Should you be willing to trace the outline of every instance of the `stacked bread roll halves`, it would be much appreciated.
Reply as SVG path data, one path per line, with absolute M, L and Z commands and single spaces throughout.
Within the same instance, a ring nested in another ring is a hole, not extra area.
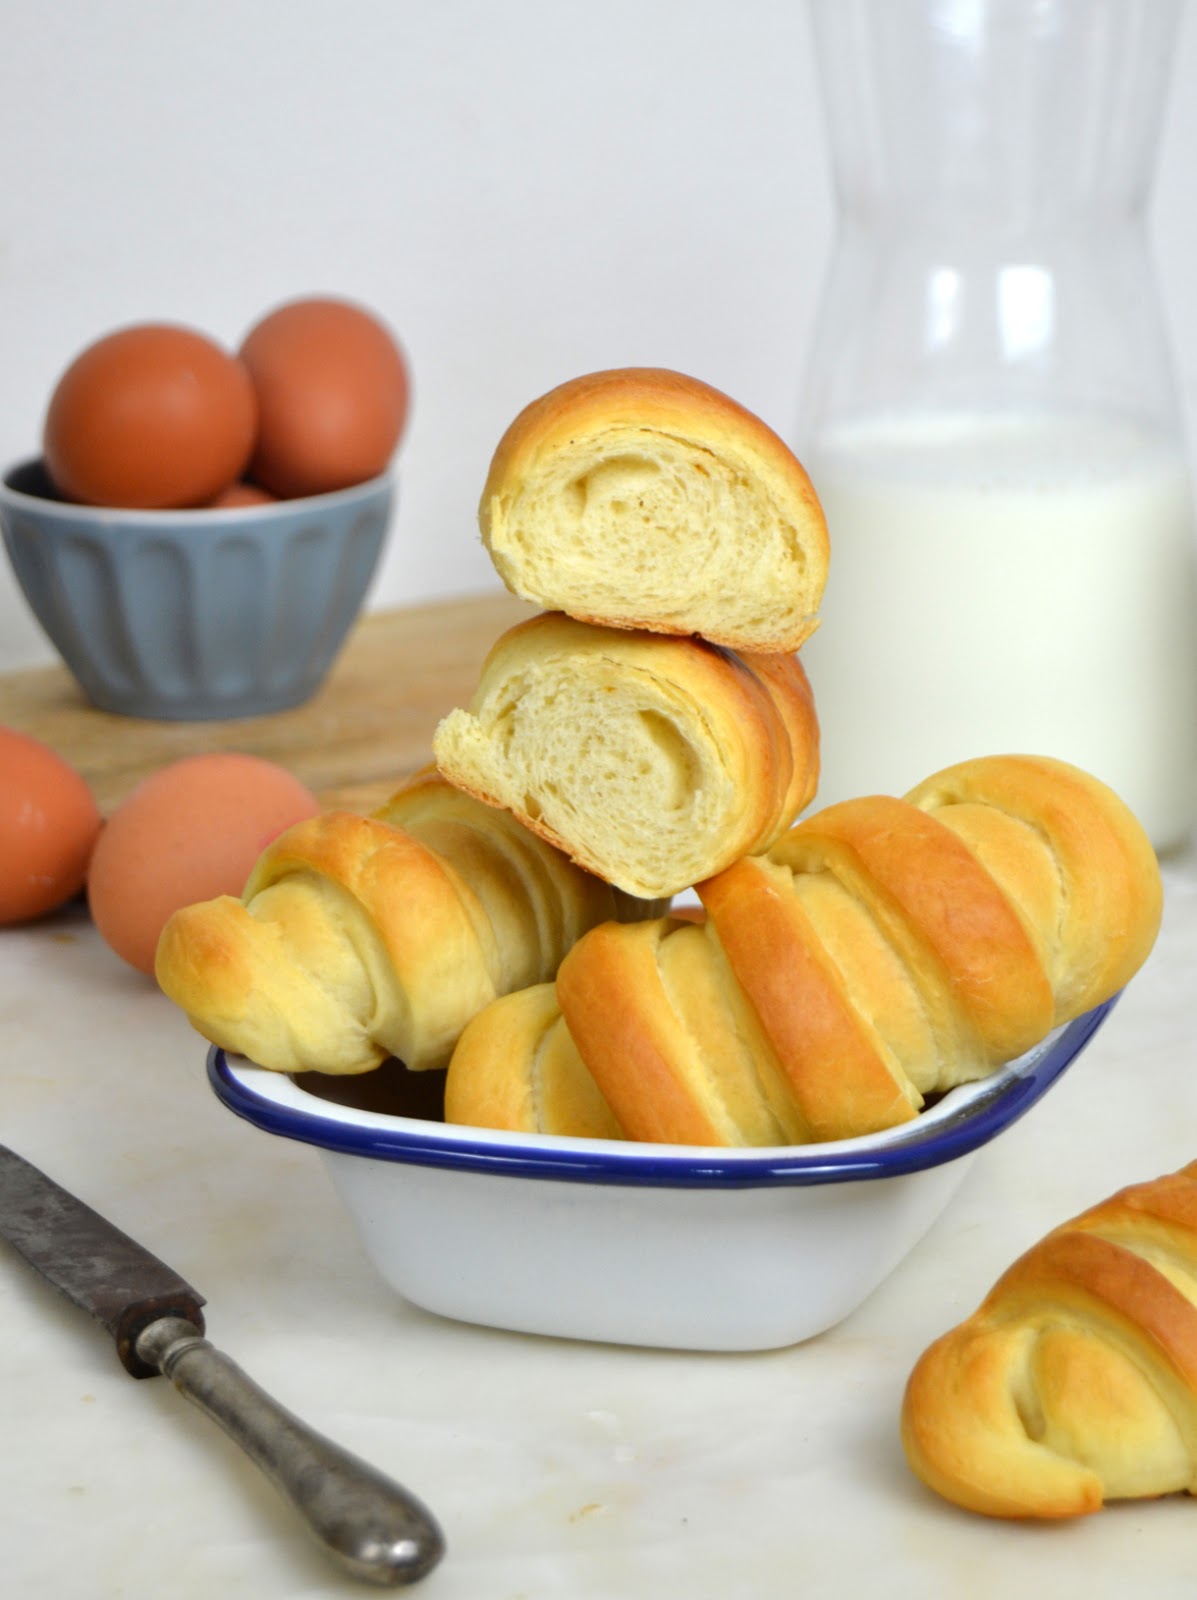
M 581 865 L 634 896 L 669 896 L 775 840 L 811 801 L 818 781 L 818 727 L 806 676 L 794 652 L 815 627 L 829 562 L 826 524 L 808 476 L 787 446 L 756 417 L 725 395 L 686 376 L 656 369 L 623 369 L 576 378 L 537 400 L 515 419 L 496 450 L 479 509 L 482 535 L 499 572 L 512 591 L 547 609 L 496 642 L 470 706 L 452 711 L 437 730 L 433 750 L 442 775 L 486 803 L 505 808 Z
M 396 1055 L 411 1069 L 444 1067 L 467 1021 L 496 998 L 552 979 L 564 954 L 593 925 L 659 915 L 672 892 L 778 837 L 813 796 L 817 775 L 817 725 L 806 676 L 790 652 L 813 627 L 828 562 L 825 526 L 808 478 L 789 450 L 758 419 L 713 389 L 677 374 L 626 370 L 567 383 L 517 417 L 498 448 L 482 500 L 482 532 L 512 588 L 551 608 L 497 641 L 472 707 L 449 715 L 436 740 L 442 774 L 416 778 L 372 817 L 333 811 L 290 829 L 263 852 L 240 898 L 225 896 L 181 910 L 164 929 L 155 964 L 158 982 L 206 1038 L 274 1070 L 361 1073 Z

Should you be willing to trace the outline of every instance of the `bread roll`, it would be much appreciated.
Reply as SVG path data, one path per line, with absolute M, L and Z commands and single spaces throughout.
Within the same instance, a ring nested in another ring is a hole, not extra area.
M 1042 1040 L 1055 1027 L 1115 994 L 1146 959 L 1158 930 L 1162 896 L 1158 864 L 1137 821 L 1106 785 L 1061 762 L 1015 755 L 965 762 L 920 785 L 907 800 L 871 796 L 827 808 L 790 831 L 766 853 L 740 861 L 697 887 L 708 917 L 705 925 L 669 918 L 593 928 L 563 959 L 556 982 L 556 996 L 577 1051 L 626 1137 L 669 1143 L 736 1146 L 801 1143 L 866 1135 L 914 1118 L 928 1096 L 989 1073 Z M 463 1120 L 475 1120 L 463 1072 L 453 1102 Z M 473 1026 L 479 1049 L 489 1012 Z
M 434 775 L 420 775 L 371 817 L 331 811 L 286 830 L 261 856 L 240 899 L 225 896 L 185 908 L 169 920 L 159 943 L 155 970 L 160 986 L 207 1039 L 280 1072 L 364 1073 L 392 1054 L 414 1069 L 443 1067 L 464 1025 L 497 995 L 552 978 L 562 955 L 586 929 L 606 919 L 655 914 L 659 904 L 640 904 L 574 866 L 508 815 L 480 804 Z
M 620 1128 L 580 1056 L 561 1015 L 553 983 L 544 983 L 500 997 L 466 1027 L 453 1053 L 445 1082 L 445 1121 L 524 1132 L 616 1139 L 622 1138 Z
M 1059 1518 L 1095 1511 L 1107 1500 L 1197 1491 L 1197 1162 L 1176 1173 L 1125 1189 L 1048 1234 L 1004 1273 L 974 1315 L 933 1343 L 917 1363 L 906 1388 L 900 1423 L 910 1467 L 933 1489 L 960 1506 L 993 1516 Z
M 479 510 L 483 539 L 503 580 L 513 592 L 551 610 L 611 626 L 698 635 L 741 651 L 792 652 L 814 631 L 829 564 L 826 523 L 810 480 L 788 447 L 759 419 L 716 389 L 672 371 L 632 368 L 592 374 L 563 384 L 529 405 L 508 428 L 493 458 Z
M 601 925 L 574 947 L 574 960 L 559 972 L 556 993 L 571 1037 L 625 1136 L 639 1141 L 706 1146 L 769 1146 L 795 1144 L 836 1135 L 814 1127 L 788 1086 L 757 1019 L 728 964 L 711 925 L 667 917 L 644 922 L 640 939 L 625 940 L 615 924 Z
M 505 633 L 487 657 L 471 707 L 450 712 L 436 731 L 433 753 L 444 777 L 489 804 L 510 809 L 521 821 L 585 868 L 636 897 L 667 897 L 778 837 L 812 798 L 818 777 L 818 729 L 808 683 L 796 657 L 735 655 L 700 641 L 592 627 L 552 612 L 537 616 Z
M 698 890 L 722 948 L 818 1138 L 869 1132 L 913 1115 L 926 1096 L 982 1076 L 1028 1050 L 1051 1030 L 1116 993 L 1148 956 L 1159 928 L 1163 892 L 1156 858 L 1139 823 L 1112 790 L 1073 766 L 1047 758 L 1012 756 L 967 761 L 922 783 L 904 800 L 873 796 L 831 806 L 787 834 L 765 857 L 740 862 Z

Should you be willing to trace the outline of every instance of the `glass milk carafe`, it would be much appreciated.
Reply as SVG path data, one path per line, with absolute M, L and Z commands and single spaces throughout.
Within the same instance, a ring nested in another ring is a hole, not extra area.
M 1184 840 L 1197 814 L 1197 559 L 1183 441 L 1144 220 L 1178 19 L 1175 0 L 810 0 L 841 218 L 809 366 L 796 445 L 826 509 L 832 559 L 821 628 L 803 650 L 819 710 L 824 758 L 819 804 L 869 792 L 901 793 L 941 767 L 975 755 L 1026 751 L 1063 757 L 1102 777 L 1127 800 L 1160 850 Z

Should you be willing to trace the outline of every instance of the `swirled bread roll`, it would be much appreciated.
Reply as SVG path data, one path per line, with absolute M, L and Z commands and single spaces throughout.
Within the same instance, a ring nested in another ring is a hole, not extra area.
M 966 762 L 922 784 L 905 800 L 871 796 L 831 806 L 798 825 L 770 848 L 697 885 L 706 924 L 667 918 L 594 928 L 565 956 L 556 980 L 556 998 L 578 1053 L 626 1137 L 670 1143 L 722 1145 L 788 1144 L 864 1135 L 914 1118 L 927 1096 L 987 1074 L 1041 1041 L 1053 1028 L 1114 995 L 1146 959 L 1158 931 L 1162 894 L 1158 864 L 1139 824 L 1112 790 L 1072 766 L 1043 758 L 1012 756 Z M 462 1120 L 474 1120 L 464 1073 L 453 1098 Z M 476 1046 L 488 1023 L 485 1011 L 473 1026 Z
M 932 777 L 902 800 L 877 796 L 832 805 L 795 828 L 762 857 L 741 861 L 698 890 L 717 937 L 817 1138 L 868 1132 L 913 1116 L 927 1095 L 979 1077 L 1030 1049 L 1052 1029 L 1115 994 L 1146 959 L 1158 931 L 1163 898 L 1158 863 L 1141 826 L 1119 797 L 1098 780 L 1063 761 L 1008 755 L 965 762 Z
M 498 998 L 466 1026 L 453 1053 L 445 1082 L 445 1120 L 451 1122 L 502 1129 L 586 1137 L 620 1139 L 621 1130 L 580 1055 L 564 1022 L 552 983 L 544 983 Z
M 281 1072 L 363 1073 L 393 1054 L 415 1069 L 443 1066 L 467 1020 L 498 995 L 552 978 L 562 955 L 586 929 L 606 919 L 654 914 L 660 906 L 636 902 L 571 863 L 504 813 L 482 805 L 433 775 L 421 775 L 398 791 L 373 817 L 330 811 L 288 829 L 260 857 L 240 899 L 225 896 L 185 908 L 171 917 L 158 944 L 156 973 L 160 986 L 207 1039 Z
M 589 626 L 553 612 L 534 617 L 504 634 L 490 652 L 469 708 L 454 710 L 439 724 L 433 746 L 438 768 L 450 781 L 491 805 L 503 807 L 583 867 L 633 895 L 645 898 L 668 896 L 776 839 L 813 797 L 818 773 L 818 729 L 809 686 L 798 659 L 785 655 L 739 656 L 701 641 Z
M 528 406 L 509 426 L 493 458 L 480 506 L 481 535 L 504 582 L 519 596 L 586 621 L 674 634 L 696 634 L 738 650 L 791 653 L 813 632 L 828 572 L 828 538 L 823 514 L 808 476 L 787 446 L 763 422 L 723 393 L 671 370 L 633 368 L 596 373 L 564 383 Z
M 905 1391 L 900 1424 L 909 1465 L 931 1488 L 964 1508 L 998 1517 L 1064 1518 L 1098 1510 L 1106 1500 L 1197 1491 L 1197 1162 L 1176 1173 L 1125 1189 L 1046 1235 L 1008 1269 L 973 1315 L 932 1344 L 916 1364 Z

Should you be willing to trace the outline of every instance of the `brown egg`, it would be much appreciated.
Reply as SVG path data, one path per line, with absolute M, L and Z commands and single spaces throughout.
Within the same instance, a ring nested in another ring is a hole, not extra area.
M 223 489 L 209 504 L 209 509 L 221 509 L 238 508 L 277 503 L 277 497 L 259 486 L 246 482 L 237 482 Z
M 402 435 L 408 410 L 409 386 L 406 360 L 388 329 L 368 311 L 340 299 L 312 298 L 286 304 L 262 319 L 247 336 L 239 352 L 257 391 L 259 414 L 258 444 L 250 467 L 253 478 L 281 497 L 291 498 L 338 490 L 377 476 L 386 469 Z
M 70 900 L 83 886 L 89 857 L 102 824 L 95 798 L 82 776 L 44 743 L 10 728 L 0 727 L 0 924 L 14 924 L 37 918 Z
M 63 374 L 52 395 L 43 430 L 44 463 L 52 481 L 67 498 L 83 503 L 124 508 L 177 508 L 203 505 L 242 475 L 255 443 L 258 407 L 253 386 L 242 363 L 207 337 L 184 327 L 148 323 L 116 331 L 86 348 Z
M 219 753 L 186 757 L 148 776 L 113 812 L 95 848 L 88 875 L 88 898 L 93 920 L 109 946 L 130 965 L 152 975 L 156 945 L 165 922 L 179 907 L 225 894 L 239 895 L 257 858 L 271 840 L 292 823 L 320 812 L 319 802 L 291 773 L 269 761 L 243 754 Z

